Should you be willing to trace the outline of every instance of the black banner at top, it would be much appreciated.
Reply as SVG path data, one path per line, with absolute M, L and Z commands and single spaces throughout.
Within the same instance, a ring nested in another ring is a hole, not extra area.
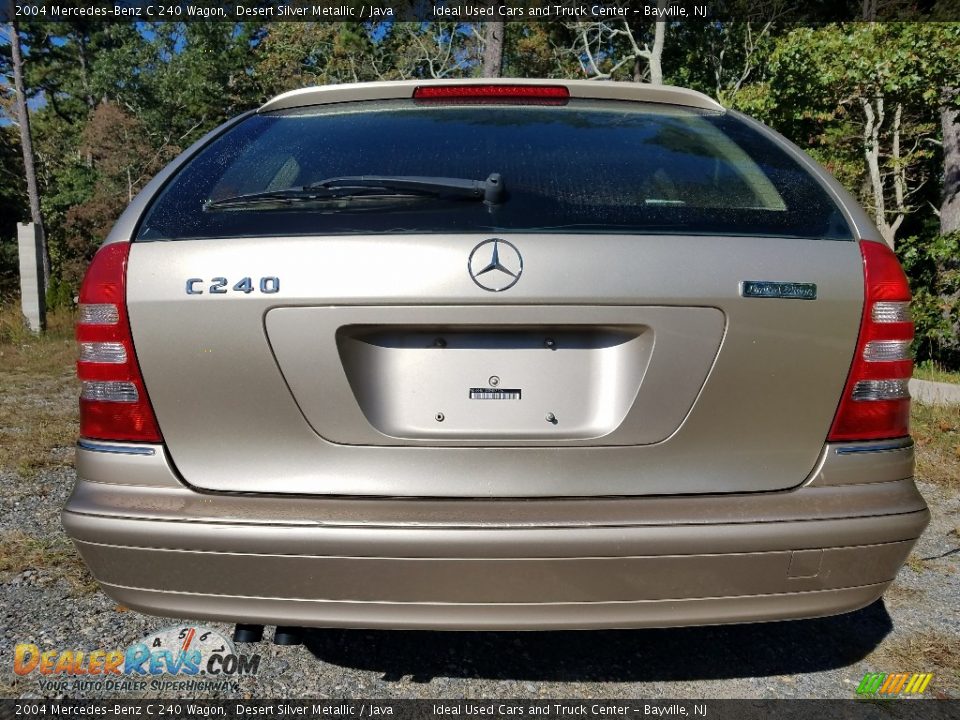
M 484 22 L 489 21 L 554 22 L 707 22 L 747 20 L 799 23 L 879 21 L 960 21 L 960 0 L 898 0 L 880 4 L 875 13 L 865 17 L 865 7 L 873 6 L 860 0 L 808 0 L 787 8 L 771 0 L 243 0 L 178 2 L 174 0 L 0 0 L 0 21 L 39 22 L 58 22 L 83 19 L 118 22 L 348 22 L 433 21 Z

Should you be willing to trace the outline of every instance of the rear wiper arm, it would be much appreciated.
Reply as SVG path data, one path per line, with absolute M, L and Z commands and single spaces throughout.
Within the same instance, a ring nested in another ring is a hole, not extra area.
M 372 175 L 335 177 L 312 183 L 303 187 L 303 191 L 320 190 L 342 190 L 354 188 L 381 188 L 386 190 L 405 191 L 434 195 L 482 200 L 488 204 L 498 204 L 503 201 L 505 192 L 503 182 L 499 173 L 492 173 L 484 180 L 476 180 L 446 177 L 410 176 L 380 176 Z

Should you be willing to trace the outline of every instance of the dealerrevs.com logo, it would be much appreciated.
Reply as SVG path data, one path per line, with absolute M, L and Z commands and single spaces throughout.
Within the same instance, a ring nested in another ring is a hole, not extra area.
M 149 635 L 125 648 L 85 650 L 42 650 L 35 644 L 17 644 L 14 655 L 14 672 L 20 676 L 36 676 L 44 691 L 78 691 L 137 692 L 142 691 L 235 689 L 237 677 L 256 675 L 259 669 L 261 655 L 238 653 L 232 641 L 216 630 L 199 626 L 171 626 Z

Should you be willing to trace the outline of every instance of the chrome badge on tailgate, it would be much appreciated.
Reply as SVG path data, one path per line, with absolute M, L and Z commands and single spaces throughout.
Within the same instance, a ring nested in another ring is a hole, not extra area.
M 770 298 L 812 300 L 817 299 L 817 286 L 813 283 L 779 282 L 766 281 L 742 281 L 740 285 L 740 292 L 743 297 Z

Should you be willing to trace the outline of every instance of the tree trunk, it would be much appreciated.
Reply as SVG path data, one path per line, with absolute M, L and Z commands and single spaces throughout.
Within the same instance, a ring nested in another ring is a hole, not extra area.
M 649 57 L 650 79 L 650 83 L 654 85 L 663 85 L 662 60 L 666 26 L 665 20 L 658 20 L 655 25 L 654 43 Z M 658 0 L 658 9 L 662 11 L 666 9 L 667 4 L 666 0 Z
M 958 89 L 952 88 L 944 91 L 944 104 L 941 110 L 941 120 L 943 136 L 944 176 L 943 199 L 940 211 L 940 227 L 941 235 L 960 230 L 960 110 L 948 105 L 947 101 L 957 96 Z
M 32 220 L 43 234 L 43 227 L 29 120 L 23 76 L 23 66 L 18 25 L 15 21 L 11 21 L 10 31 L 11 49 L 16 95 L 16 106 L 20 131 L 24 168 Z M 50 262 L 45 238 L 42 244 L 42 253 L 44 292 L 49 284 L 50 274 Z
M 902 105 L 896 104 L 893 124 L 891 157 L 894 165 L 894 199 L 896 206 L 896 216 L 893 222 L 889 222 L 884 180 L 881 168 L 881 129 L 886 119 L 884 97 L 878 97 L 874 99 L 860 98 L 866 122 L 863 129 L 862 146 L 867 172 L 868 185 L 873 195 L 874 207 L 874 219 L 882 238 L 891 249 L 895 249 L 896 234 L 905 217 L 903 169 L 900 162 L 899 136 L 902 110 Z
M 84 98 L 88 107 L 91 111 L 95 110 L 97 103 L 92 93 L 91 86 L 86 40 L 82 32 L 78 32 L 77 38 L 78 56 L 78 60 L 81 72 L 81 78 L 84 91 Z
M 484 28 L 484 45 L 482 63 L 482 77 L 491 78 L 501 77 L 502 73 L 504 42 L 505 22 L 486 22 Z

